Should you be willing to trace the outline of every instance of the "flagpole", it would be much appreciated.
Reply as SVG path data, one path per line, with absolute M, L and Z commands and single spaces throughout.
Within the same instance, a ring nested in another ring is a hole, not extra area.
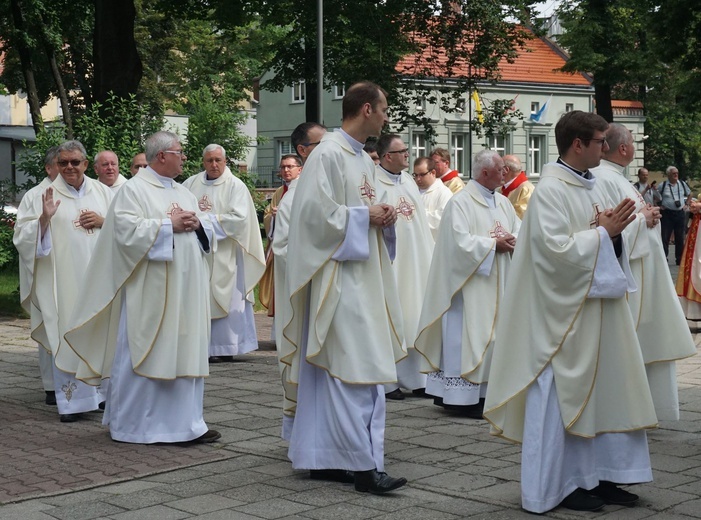
M 468 154 L 468 179 L 472 179 L 472 89 L 470 86 L 468 89 Z
M 323 100 L 324 88 L 323 81 L 324 77 L 323 62 L 323 0 L 318 0 L 317 3 L 317 96 L 318 124 L 324 124 L 323 109 Z

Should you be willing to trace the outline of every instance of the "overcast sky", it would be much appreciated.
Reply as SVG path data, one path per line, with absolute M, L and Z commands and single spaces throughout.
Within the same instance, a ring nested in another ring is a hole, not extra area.
M 561 3 L 560 0 L 546 0 L 548 1 L 539 2 L 535 7 L 542 16 L 549 16 L 558 6 Z

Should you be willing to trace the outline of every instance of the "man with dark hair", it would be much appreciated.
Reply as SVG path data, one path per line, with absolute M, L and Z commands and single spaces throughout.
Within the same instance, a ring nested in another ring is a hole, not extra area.
M 444 209 L 450 199 L 453 195 L 452 191 L 442 182 L 437 182 L 435 166 L 434 161 L 427 157 L 420 157 L 415 160 L 412 175 L 420 191 L 424 208 L 427 214 L 429 227 L 430 227 L 434 240 L 437 238 L 439 226 L 441 221 Z
M 382 134 L 377 143 L 377 151 L 380 156 L 380 163 L 376 168 L 378 195 L 386 194 L 387 201 L 395 207 L 398 217 L 396 226 L 397 246 L 397 255 L 391 267 L 396 277 L 404 325 L 403 333 L 408 356 L 397 364 L 397 383 L 385 384 L 386 399 L 404 400 L 401 388 L 409 389 L 416 395 L 425 396 L 426 375 L 421 373 L 420 368 L 421 357 L 414 348 L 418 322 L 426 289 L 427 277 L 433 251 L 434 242 L 416 183 L 411 178 L 404 170 L 408 167 L 408 148 L 398 134 Z
M 264 229 L 268 238 L 268 244 L 265 255 L 266 259 L 266 267 L 259 286 L 259 299 L 261 303 L 268 311 L 268 316 L 275 317 L 274 257 L 272 253 L 272 247 L 278 208 L 283 198 L 287 193 L 292 182 L 298 178 L 302 170 L 303 162 L 299 155 L 288 154 L 282 156 L 280 162 L 279 176 L 283 180 L 283 184 L 274 192 L 269 204 L 264 211 Z
M 384 471 L 384 448 L 385 401 L 382 384 L 396 381 L 395 363 L 406 356 L 401 335 L 402 318 L 389 256 L 394 249 L 393 227 L 397 219 L 396 208 L 380 199 L 374 164 L 362 148 L 369 136 L 378 136 L 387 122 L 387 103 L 383 89 L 372 83 L 364 82 L 349 87 L 343 102 L 344 112 L 341 130 L 326 134 L 305 165 L 292 206 L 287 254 L 287 288 L 289 292 L 289 320 L 283 330 L 283 340 L 278 352 L 282 363 L 290 367 L 284 371 L 286 396 L 288 387 L 295 393 L 296 411 L 293 400 L 285 402 L 292 407 L 284 412 L 295 415 L 291 430 L 289 456 L 295 469 L 310 469 L 312 478 L 354 482 L 357 491 L 381 494 L 403 486 L 407 479 L 390 477 Z
M 616 485 L 651 481 L 652 475 L 645 428 L 656 428 L 657 421 L 640 348 L 625 294 L 634 287 L 620 235 L 635 218 L 633 201 L 627 198 L 616 205 L 588 170 L 598 166 L 608 147 L 605 133 L 609 124 L 597 114 L 574 111 L 564 114 L 554 129 L 560 156 L 556 162 L 545 165 L 521 227 L 497 327 L 484 415 L 492 423 L 492 433 L 523 444 L 521 480 L 522 507 L 538 514 L 557 507 L 593 511 L 610 504 L 632 505 L 639 498 Z
M 464 188 L 465 184 L 459 176 L 459 171 L 450 169 L 450 153 L 445 148 L 436 148 L 430 152 L 430 157 L 434 162 L 434 166 L 437 178 L 443 182 L 454 194 Z
M 292 148 L 296 154 L 300 157 L 303 164 L 311 152 L 320 142 L 323 136 L 326 132 L 326 127 L 320 124 L 313 122 L 305 122 L 297 126 L 293 131 L 291 135 L 291 140 Z
M 377 151 L 377 139 L 372 137 L 366 141 L 363 149 L 371 158 L 376 165 L 380 163 L 380 158 Z

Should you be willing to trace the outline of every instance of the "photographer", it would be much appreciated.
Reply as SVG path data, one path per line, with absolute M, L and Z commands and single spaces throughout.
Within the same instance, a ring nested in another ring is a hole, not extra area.
M 638 181 L 634 183 L 634 186 L 641 194 L 646 203 L 656 206 L 660 205 L 661 200 L 661 196 L 656 186 L 657 182 L 655 181 L 648 185 L 649 172 L 645 167 L 638 169 Z
M 670 238 L 674 232 L 675 254 L 676 265 L 680 264 L 684 245 L 685 225 L 686 221 L 685 212 L 688 208 L 691 191 L 689 187 L 684 181 L 679 179 L 679 173 L 677 168 L 673 166 L 669 166 L 666 170 L 667 178 L 660 186 L 659 191 L 661 198 L 661 229 L 662 239 L 665 255 L 668 256 Z

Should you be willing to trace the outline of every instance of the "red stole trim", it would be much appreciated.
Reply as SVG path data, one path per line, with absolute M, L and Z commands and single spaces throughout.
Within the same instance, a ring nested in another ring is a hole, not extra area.
M 512 192 L 522 184 L 528 180 L 526 174 L 522 171 L 513 181 L 508 187 L 502 187 L 501 191 L 502 195 L 507 197 Z
M 456 170 L 454 170 L 450 172 L 441 177 L 440 176 L 440 180 L 446 183 L 459 176 L 459 172 Z

